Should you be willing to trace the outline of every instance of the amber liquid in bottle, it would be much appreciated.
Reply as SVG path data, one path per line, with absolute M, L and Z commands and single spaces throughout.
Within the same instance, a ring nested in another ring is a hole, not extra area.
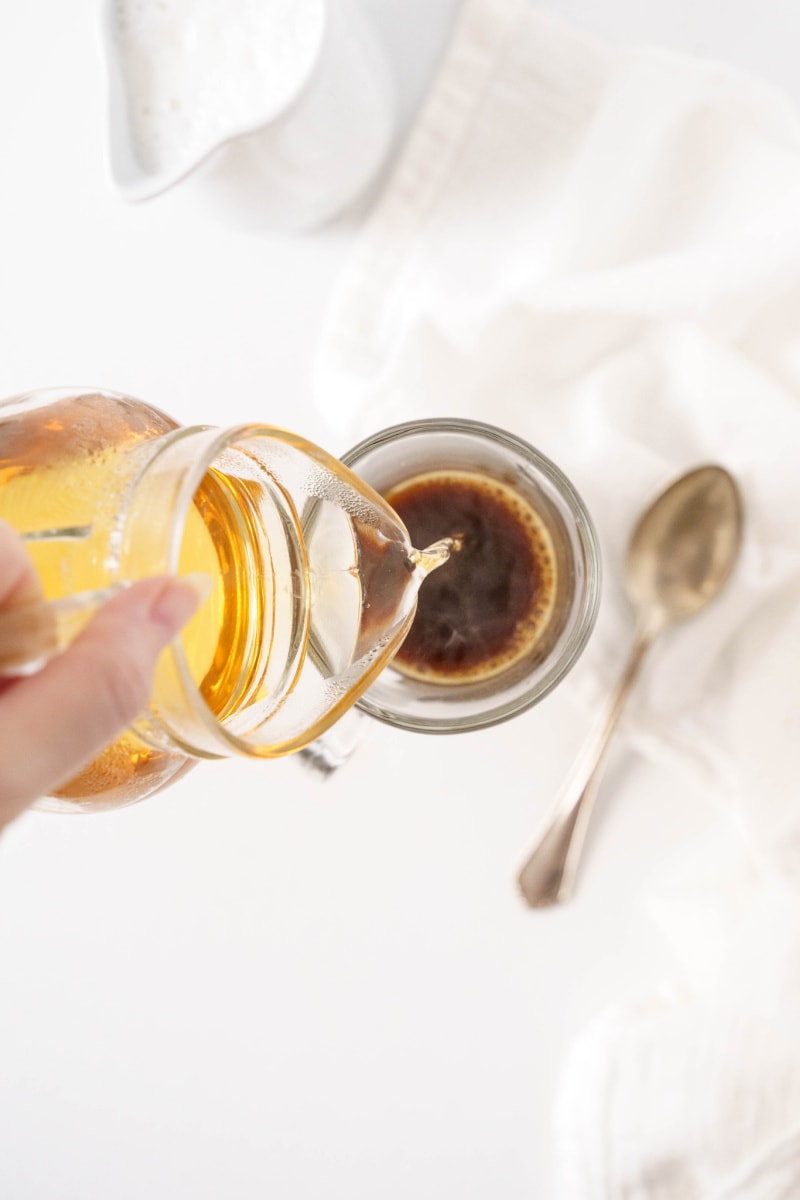
M 0 515 L 19 531 L 74 530 L 73 534 L 28 542 L 46 598 L 98 588 L 108 583 L 120 500 L 132 449 L 177 427 L 172 420 L 145 405 L 118 404 L 106 396 L 83 395 L 31 412 L 0 426 Z M 204 478 L 186 518 L 180 552 L 180 572 L 203 572 L 214 580 L 212 594 L 181 634 L 187 661 L 204 700 L 215 715 L 221 718 L 257 687 L 256 677 L 270 651 L 272 582 L 269 562 L 253 559 L 264 540 L 247 536 L 251 507 L 232 481 L 212 469 Z M 134 732 L 128 732 L 57 793 L 64 797 L 97 798 L 113 804 L 125 803 L 127 791 L 141 791 L 143 778 L 166 783 L 178 770 L 171 756 L 143 742 Z

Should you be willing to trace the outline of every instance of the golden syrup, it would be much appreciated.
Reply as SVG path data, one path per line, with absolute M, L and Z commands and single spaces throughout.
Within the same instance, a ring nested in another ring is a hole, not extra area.
M 78 535 L 28 542 L 45 596 L 54 597 L 105 586 L 119 566 L 113 560 L 120 501 L 126 485 L 131 451 L 139 444 L 177 428 L 173 422 L 149 407 L 117 403 L 108 397 L 87 395 L 66 399 L 41 410 L 33 409 L 0 426 L 0 516 L 21 533 L 72 528 Z M 213 578 L 213 592 L 180 634 L 188 670 L 210 711 L 220 720 L 258 692 L 269 657 L 273 584 L 266 542 L 257 536 L 249 485 L 209 470 L 186 516 L 179 556 L 179 573 L 201 572 Z M 59 796 L 118 805 L 170 780 L 186 766 L 171 753 L 151 747 L 129 730 L 58 792 Z M 165 501 L 164 521 L 170 520 Z

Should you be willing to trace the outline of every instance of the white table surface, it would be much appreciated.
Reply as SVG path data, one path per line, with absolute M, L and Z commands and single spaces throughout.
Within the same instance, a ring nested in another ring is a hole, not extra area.
M 514 874 L 583 733 L 567 685 L 544 706 L 492 732 L 468 738 L 426 739 L 374 726 L 356 758 L 325 784 L 294 762 L 205 764 L 165 795 L 118 813 L 76 819 L 29 813 L 0 841 L 0 1196 L 7 1200 L 443 1200 L 547 1200 L 552 1194 L 551 1120 L 559 1070 L 572 1036 L 600 1006 L 656 981 L 671 965 L 644 905 L 647 881 L 692 837 L 720 820 L 702 793 L 623 752 L 612 760 L 577 899 L 563 911 L 528 913 L 515 894 Z M 177 191 L 144 207 L 125 207 L 112 193 L 106 173 L 104 88 L 96 0 L 4 6 L 0 21 L 0 396 L 51 384 L 104 384 L 144 398 L 184 421 L 224 424 L 258 418 L 292 428 L 343 452 L 309 402 L 308 365 L 330 294 L 358 228 L 358 214 L 311 236 L 244 235 L 213 222 Z M 796 65 L 800 12 L 791 0 L 741 0 L 724 8 L 708 0 L 646 6 L 630 0 L 555 0 L 553 9 L 616 42 L 645 41 L 730 60 L 800 94 Z M 452 0 L 366 0 L 396 65 L 403 122 L 413 114 L 457 4 Z

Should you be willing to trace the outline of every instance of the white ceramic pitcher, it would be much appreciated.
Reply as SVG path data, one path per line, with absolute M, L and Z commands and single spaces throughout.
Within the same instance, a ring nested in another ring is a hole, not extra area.
M 394 89 L 385 54 L 356 0 L 104 0 L 103 40 L 108 67 L 110 165 L 113 182 L 123 199 L 134 201 L 152 198 L 180 183 L 227 220 L 246 226 L 279 229 L 309 228 L 324 223 L 354 201 L 375 177 L 391 145 L 395 124 Z

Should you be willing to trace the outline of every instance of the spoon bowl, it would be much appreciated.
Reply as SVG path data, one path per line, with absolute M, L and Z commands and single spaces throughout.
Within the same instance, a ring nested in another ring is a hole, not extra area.
M 630 537 L 626 562 L 626 590 L 639 619 L 660 620 L 663 627 L 688 618 L 702 611 L 717 595 L 729 578 L 737 558 L 742 534 L 742 507 L 737 486 L 731 475 L 721 466 L 707 465 L 692 470 L 675 481 L 639 519 Z

